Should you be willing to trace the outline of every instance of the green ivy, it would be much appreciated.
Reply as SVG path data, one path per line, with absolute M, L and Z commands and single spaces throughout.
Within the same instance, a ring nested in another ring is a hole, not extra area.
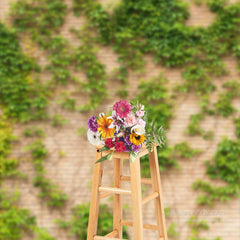
M 26 127 L 28 128 L 24 129 L 23 134 L 25 137 L 45 137 L 45 133 L 40 128 L 33 126 L 31 127 Z
M 68 120 L 66 119 L 62 116 L 58 114 L 56 114 L 52 116 L 51 119 L 51 125 L 55 127 L 63 126 L 63 125 L 68 123 Z
M 239 118 L 235 118 L 234 121 L 236 127 L 236 131 L 235 132 L 238 139 L 240 140 L 240 116 Z
M 33 240 L 56 240 L 51 236 L 50 236 L 48 232 L 44 229 L 37 227 L 35 217 L 31 214 L 29 210 L 21 208 L 16 205 L 19 196 L 19 192 L 9 193 L 4 190 L 0 190 L 0 209 L 1 213 L 0 218 L 0 240 L 21 240 L 24 235 L 30 235 L 32 238 L 34 234 L 37 237 Z
M 84 105 L 77 108 L 82 111 L 94 110 L 99 104 L 104 99 L 105 99 L 107 94 L 106 89 L 106 85 L 107 83 L 106 78 L 105 65 L 103 64 L 97 59 L 96 54 L 97 49 L 92 39 L 93 39 L 92 35 L 87 26 L 84 26 L 81 30 L 73 29 L 70 30 L 81 40 L 82 44 L 75 49 L 75 54 L 73 58 L 74 60 L 76 70 L 82 70 L 85 72 L 89 82 L 84 82 L 81 84 L 83 93 L 87 92 L 90 96 L 89 102 Z
M 56 207 L 60 207 L 64 205 L 67 199 L 67 195 L 55 184 L 49 179 L 45 178 L 44 159 L 47 155 L 47 150 L 41 140 L 36 140 L 27 146 L 25 149 L 30 150 L 33 157 L 33 160 L 34 166 L 36 170 L 36 175 L 33 180 L 33 184 L 41 190 L 39 196 L 47 201 L 47 205 L 49 206 Z
M 69 229 L 69 232 L 71 236 L 75 236 L 78 240 L 84 240 L 87 238 L 87 234 L 89 215 L 90 204 L 88 203 L 86 204 L 80 204 L 74 207 L 72 211 L 73 211 L 73 216 L 71 220 L 69 221 L 65 221 L 60 219 L 56 220 L 58 223 L 60 227 Z M 97 235 L 103 236 L 111 232 L 112 232 L 113 227 L 112 223 L 113 215 L 111 214 L 109 209 L 107 205 L 100 204 L 99 210 L 98 229 Z M 125 227 L 123 227 L 123 238 L 126 239 L 128 238 Z
M 35 62 L 31 58 L 27 57 L 23 54 L 14 30 L 6 28 L 1 22 L 0 24 L 0 86 L 1 84 L 0 93 L 0 98 L 4 113 L 8 116 L 16 118 L 21 121 L 27 121 L 33 119 L 42 119 L 46 118 L 46 113 L 45 111 L 48 104 L 47 97 L 45 92 L 46 88 L 44 85 L 40 84 L 38 80 L 30 78 L 30 73 L 33 71 L 37 71 L 38 67 Z
M 191 216 L 187 223 L 191 231 L 191 234 L 189 238 L 191 240 L 209 240 L 208 238 L 204 238 L 200 237 L 200 232 L 204 230 L 205 231 L 210 229 L 210 227 L 207 221 L 205 220 L 200 220 L 195 216 Z M 219 237 L 217 237 L 213 239 L 211 240 L 220 240 L 223 238 Z
M 223 88 L 227 89 L 224 92 L 220 93 L 218 101 L 215 104 L 216 113 L 222 116 L 227 117 L 229 116 L 236 111 L 236 110 L 232 104 L 232 100 L 237 97 L 240 97 L 240 81 L 238 80 L 232 80 L 234 81 L 229 81 L 223 84 Z
M 218 149 L 213 157 L 212 161 L 207 161 L 206 163 L 207 167 L 207 171 L 206 171 L 210 178 L 215 179 L 219 179 L 225 182 L 227 185 L 222 187 L 214 186 L 208 182 L 199 180 L 195 181 L 193 185 L 193 189 L 200 190 L 204 193 L 198 196 L 197 203 L 205 205 L 203 204 L 213 205 L 217 200 L 224 201 L 230 201 L 231 197 L 235 197 L 239 196 L 240 174 L 240 164 L 239 160 L 240 150 L 240 142 L 232 140 L 225 138 L 218 144 Z
M 177 157 L 187 158 L 191 158 L 198 154 L 199 154 L 203 151 L 199 149 L 192 149 L 187 142 L 183 142 L 178 144 L 177 143 L 174 147 L 174 150 L 173 155 Z
M 151 121 L 156 122 L 159 126 L 163 125 L 166 128 L 168 128 L 170 119 L 172 119 L 173 115 L 173 105 L 172 101 L 169 96 L 167 87 L 166 86 L 167 79 L 161 74 L 157 77 L 155 77 L 147 81 L 142 81 L 139 85 L 139 93 L 137 96 L 137 98 L 141 104 L 145 105 L 145 109 L 148 113 L 149 116 L 151 116 Z
M 17 191 L 10 192 L 6 190 L 1 188 L 0 193 L 0 240 L 18 240 L 22 239 L 22 235 L 27 233 L 29 234 L 38 231 L 38 232 L 45 231 L 47 236 L 49 236 L 49 238 L 41 238 L 41 240 L 54 240 L 54 238 L 50 238 L 50 236 L 46 231 L 41 229 L 37 227 L 35 219 L 32 215 L 29 210 L 18 207 L 17 202 L 19 195 Z M 10 153 L 12 142 L 17 138 L 12 133 L 12 126 L 5 116 L 1 116 L 0 119 L 0 186 L 2 185 L 2 181 L 7 178 L 12 177 L 18 177 L 25 178 L 26 176 L 18 171 L 17 169 L 19 161 L 16 159 L 12 159 L 8 157 Z

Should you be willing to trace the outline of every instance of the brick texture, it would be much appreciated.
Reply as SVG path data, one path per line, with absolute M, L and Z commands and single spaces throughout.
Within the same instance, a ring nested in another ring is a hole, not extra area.
M 59 229 L 53 221 L 58 218 L 71 219 L 71 208 L 77 204 L 89 202 L 91 194 L 90 189 L 93 174 L 94 154 L 94 149 L 87 141 L 86 136 L 81 137 L 75 133 L 79 127 L 86 127 L 89 114 L 67 111 L 60 108 L 56 101 L 59 97 L 62 90 L 66 90 L 73 93 L 79 104 L 85 102 L 87 97 L 79 93 L 74 84 L 70 83 L 66 86 L 58 87 L 48 110 L 51 115 L 60 114 L 70 121 L 61 128 L 54 128 L 49 123 L 37 122 L 26 125 L 22 124 L 15 125 L 14 132 L 21 139 L 13 147 L 13 156 L 23 159 L 20 164 L 20 170 L 28 175 L 27 181 L 21 181 L 5 180 L 4 185 L 12 188 L 17 187 L 21 190 L 20 205 L 31 210 L 36 217 L 39 226 L 48 229 L 51 234 L 59 240 L 65 240 L 76 239 L 69 236 L 67 232 Z M 228 240 L 236 240 L 240 238 L 240 204 L 238 199 L 234 199 L 227 203 L 217 203 L 214 208 L 201 208 L 196 205 L 195 201 L 198 194 L 191 189 L 192 182 L 198 178 L 209 180 L 205 173 L 204 161 L 210 159 L 216 150 L 218 143 L 224 135 L 235 140 L 232 117 L 227 118 L 217 117 L 207 117 L 201 124 L 205 129 L 214 131 L 216 137 L 211 141 L 206 141 L 199 137 L 189 137 L 183 133 L 189 122 L 189 116 L 199 112 L 198 97 L 192 94 L 182 94 L 177 97 L 174 112 L 175 116 L 171 123 L 171 127 L 167 134 L 170 146 L 187 140 L 192 147 L 203 149 L 202 154 L 189 160 L 180 159 L 178 163 L 182 166 L 180 170 L 172 169 L 161 174 L 163 189 L 163 198 L 165 206 L 172 209 L 171 219 L 167 219 L 167 226 L 172 222 L 178 223 L 179 239 L 185 240 L 189 239 L 190 231 L 185 222 L 193 215 L 197 215 L 202 219 L 208 220 L 212 229 L 202 233 L 202 237 L 213 238 L 219 236 Z M 67 194 L 69 198 L 66 207 L 60 210 L 50 210 L 38 196 L 39 190 L 33 187 L 32 182 L 35 172 L 29 155 L 22 148 L 32 141 L 23 136 L 22 132 L 25 127 L 31 125 L 41 127 L 47 134 L 44 143 L 49 152 L 45 165 L 47 176 L 60 186 Z M 175 83 L 182 81 L 181 76 L 182 69 L 169 69 L 159 65 L 155 65 L 151 56 L 146 56 L 146 70 L 143 74 L 130 73 L 129 100 L 138 92 L 137 87 L 141 78 L 148 79 L 162 72 L 168 78 L 170 92 Z M 190 17 L 186 25 L 193 26 L 209 26 L 215 17 L 204 4 L 199 6 L 190 4 Z M 217 100 L 218 93 L 222 90 L 221 86 L 223 82 L 239 78 L 236 66 L 236 59 L 227 56 L 224 60 L 230 72 L 229 76 L 213 79 L 219 90 L 211 96 L 212 103 Z M 100 61 L 106 65 L 106 72 L 110 73 L 119 66 L 116 55 L 110 47 L 100 47 L 97 55 Z M 67 30 L 71 27 L 77 27 L 84 23 L 84 17 L 75 18 L 69 9 L 65 24 L 61 29 L 61 34 L 68 39 L 75 47 L 79 44 L 77 39 Z M 42 66 L 46 65 L 48 61 L 45 53 L 40 50 L 25 37 L 21 42 L 25 52 L 37 58 Z M 103 104 L 99 106 L 95 113 L 107 111 L 118 98 L 115 93 L 116 84 L 110 81 L 108 87 L 110 95 Z M 155 224 L 154 206 L 151 201 L 144 206 L 144 223 Z M 104 169 L 103 185 L 112 185 L 112 162 L 106 162 Z M 0 19 L 10 24 L 7 18 L 10 0 L 0 0 Z M 130 209 L 131 205 L 131 197 L 124 197 L 124 203 L 130 206 L 124 210 L 124 216 L 127 220 L 132 218 Z M 150 240 L 157 239 L 156 233 L 149 231 L 144 231 L 145 239 Z M 102 0 L 102 4 L 111 10 L 116 1 Z M 51 77 L 48 72 L 42 72 L 41 80 L 46 81 Z M 128 161 L 124 161 L 124 173 L 129 175 L 129 166 Z M 85 78 L 84 73 L 78 72 L 73 74 L 83 79 Z M 145 186 L 143 194 L 150 194 L 152 190 Z M 240 109 L 240 102 L 238 98 L 234 102 L 234 106 Z M 103 201 L 112 207 L 112 201 L 105 199 Z M 59 150 L 66 152 L 66 156 L 60 157 Z M 70 10 L 72 5 L 71 0 L 66 0 Z M 129 227 L 128 232 L 132 239 L 132 231 Z M 23 240 L 28 240 L 28 236 L 24 236 Z M 126 182 L 123 187 L 130 187 Z M 215 220 L 220 217 L 220 221 Z

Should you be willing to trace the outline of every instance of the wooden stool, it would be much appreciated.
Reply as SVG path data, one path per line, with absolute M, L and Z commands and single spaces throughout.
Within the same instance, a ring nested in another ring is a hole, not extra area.
M 105 187 L 101 186 L 103 171 L 103 161 L 94 165 L 94 175 L 93 179 L 90 212 L 89 216 L 87 240 L 113 240 L 122 239 L 122 226 L 133 226 L 134 236 L 134 240 L 143 240 L 143 228 L 154 230 L 158 231 L 158 240 L 167 240 L 164 209 L 162 199 L 160 175 L 158 162 L 157 149 L 155 145 L 149 155 L 149 162 L 151 175 L 151 179 L 145 178 L 141 179 L 140 170 L 140 157 L 148 154 L 148 150 L 144 147 L 142 147 L 141 151 L 133 163 L 130 163 L 130 172 L 131 176 L 126 176 L 122 175 L 122 169 L 123 163 L 122 159 L 129 159 L 129 154 L 126 152 L 113 152 L 114 170 L 114 178 L 113 187 Z M 113 195 L 113 231 L 105 236 L 97 236 L 97 229 L 99 209 L 99 200 L 108 196 Z M 154 199 L 157 222 L 157 225 L 143 224 L 142 205 Z M 122 194 L 128 194 L 132 195 L 132 202 L 133 222 L 126 221 L 122 219 Z M 153 193 L 142 200 L 141 183 L 151 184 L 153 188 Z M 122 181 L 131 181 L 131 190 L 121 189 L 120 187 Z M 96 150 L 96 161 L 102 157 L 109 153 L 109 151 L 99 152 Z

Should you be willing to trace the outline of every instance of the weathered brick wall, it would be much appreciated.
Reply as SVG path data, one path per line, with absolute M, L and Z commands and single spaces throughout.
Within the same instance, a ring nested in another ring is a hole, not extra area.
M 49 152 L 45 165 L 48 177 L 58 184 L 67 194 L 69 199 L 66 207 L 61 210 L 50 210 L 37 196 L 40 191 L 32 186 L 32 179 L 35 173 L 31 161 L 27 161 L 30 157 L 21 149 L 30 142 L 22 135 L 22 131 L 27 125 L 19 124 L 15 126 L 14 133 L 20 137 L 20 142 L 13 147 L 13 155 L 27 160 L 20 163 L 20 170 L 28 175 L 28 181 L 5 181 L 5 186 L 18 187 L 21 192 L 20 205 L 31 210 L 36 217 L 39 226 L 47 228 L 51 234 L 59 240 L 76 239 L 68 236 L 66 232 L 59 229 L 53 221 L 57 218 L 71 219 L 71 208 L 77 204 L 86 202 L 90 200 L 90 187 L 92 179 L 94 158 L 94 149 L 87 141 L 85 137 L 80 137 L 75 133 L 79 127 L 86 127 L 88 114 L 84 114 L 62 110 L 55 101 L 59 96 L 62 89 L 74 92 L 79 103 L 86 101 L 86 97 L 77 92 L 74 85 L 68 84 L 66 88 L 59 87 L 49 108 L 49 114 L 61 114 L 70 122 L 61 128 L 54 128 L 50 124 L 34 123 L 45 131 L 47 135 L 44 141 Z M 171 127 L 167 134 L 170 146 L 187 140 L 192 147 L 203 149 L 203 154 L 190 160 L 179 159 L 182 170 L 173 169 L 161 174 L 163 189 L 164 204 L 172 209 L 172 220 L 179 224 L 180 239 L 187 240 L 190 233 L 186 223 L 191 215 L 198 215 L 202 218 L 208 220 L 211 226 L 210 230 L 203 233 L 202 236 L 212 238 L 221 235 L 223 239 L 236 240 L 240 238 L 240 204 L 238 198 L 227 203 L 218 203 L 213 209 L 200 208 L 195 204 L 197 195 L 191 188 L 193 181 L 199 178 L 209 179 L 205 174 L 204 161 L 210 159 L 216 150 L 217 144 L 223 136 L 235 139 L 232 118 L 208 117 L 202 122 L 202 126 L 208 130 L 213 130 L 215 134 L 214 141 L 206 141 L 199 137 L 188 137 L 183 133 L 189 122 L 189 115 L 199 112 L 198 97 L 192 94 L 183 94 L 176 97 L 175 116 L 171 123 Z M 147 79 L 157 75 L 163 71 L 168 80 L 170 91 L 176 82 L 180 82 L 182 69 L 170 69 L 154 64 L 151 56 L 147 56 L 146 72 L 142 74 L 130 73 L 129 100 L 137 93 L 137 88 L 140 78 Z M 210 12 L 205 5 L 198 6 L 191 4 L 190 9 L 191 15 L 187 25 L 195 25 L 208 26 L 214 18 L 214 14 Z M 99 59 L 105 64 L 108 73 L 118 66 L 117 57 L 110 47 L 100 47 L 98 54 Z M 78 42 L 68 30 L 71 27 L 79 26 L 84 22 L 84 18 L 75 18 L 70 10 L 64 25 L 61 30 L 61 34 L 70 40 L 73 45 L 78 45 Z M 221 91 L 221 86 L 224 81 L 235 79 L 239 76 L 236 69 L 236 59 L 229 57 L 224 59 L 230 72 L 229 76 L 214 79 L 219 91 Z M 46 54 L 33 45 L 30 51 L 26 46 L 27 38 L 21 42 L 26 52 L 36 57 L 41 65 L 45 65 L 47 61 Z M 155 223 L 153 203 L 149 202 L 144 208 L 144 222 L 149 223 Z M 107 111 L 118 98 L 112 90 L 107 100 L 97 109 L 95 113 Z M 112 163 L 108 161 L 105 165 L 103 182 L 106 186 L 112 183 Z M 8 23 L 7 16 L 10 0 L 0 0 L 0 18 Z M 145 239 L 150 240 L 157 239 L 155 233 L 148 230 L 145 234 Z M 44 71 L 41 75 L 42 80 L 46 80 L 51 77 Z M 128 162 L 124 161 L 124 168 L 125 175 L 129 172 Z M 124 218 L 131 218 L 130 210 L 124 210 Z M 106 6 L 112 5 L 114 1 L 101 1 Z M 234 101 L 234 105 L 240 109 L 240 99 Z M 123 203 L 131 205 L 131 199 L 126 197 Z M 63 157 L 59 157 L 59 149 L 67 154 Z M 115 89 L 114 84 L 110 82 L 107 89 Z M 213 103 L 217 98 L 217 92 L 211 96 Z M 84 73 L 76 73 L 76 75 L 84 79 Z M 152 189 L 146 188 L 146 194 L 150 194 Z M 112 203 L 108 200 L 104 200 L 110 207 Z M 67 0 L 67 5 L 71 7 L 71 0 Z M 216 222 L 216 218 L 221 218 L 220 222 Z M 130 227 L 128 234 L 132 235 Z M 167 221 L 168 226 L 171 221 Z M 27 235 L 24 239 L 28 240 Z

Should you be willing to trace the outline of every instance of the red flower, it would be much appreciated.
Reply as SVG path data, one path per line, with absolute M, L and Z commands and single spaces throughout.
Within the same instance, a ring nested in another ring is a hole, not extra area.
M 121 141 L 117 142 L 116 141 L 115 148 L 118 153 L 119 152 L 123 152 L 125 150 L 125 146 L 123 142 Z
M 114 142 L 113 144 L 112 138 L 108 138 L 105 142 L 105 145 L 109 148 L 115 147 L 114 146 Z

